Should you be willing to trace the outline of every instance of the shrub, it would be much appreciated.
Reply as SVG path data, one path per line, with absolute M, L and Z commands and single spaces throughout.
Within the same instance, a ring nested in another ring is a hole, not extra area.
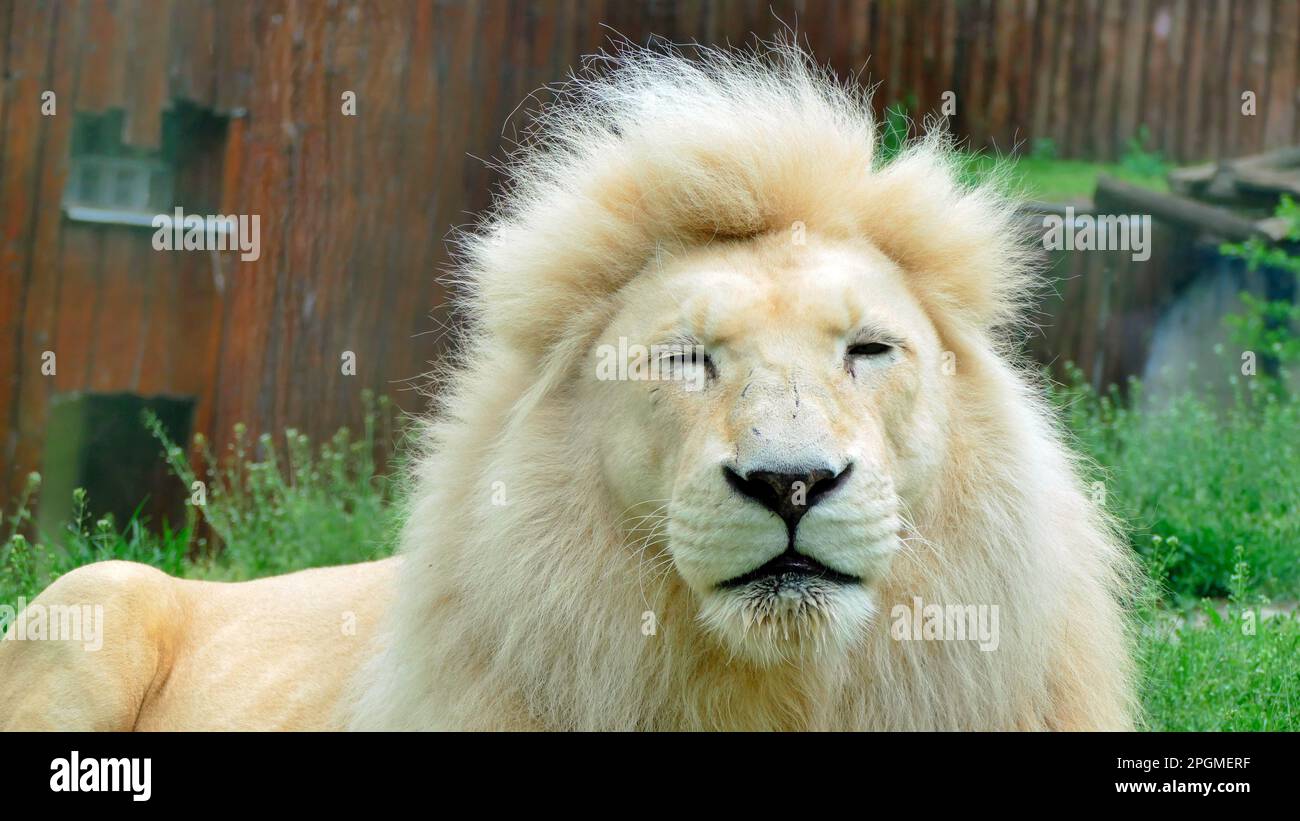
M 385 458 L 394 453 L 394 409 L 385 396 L 377 401 L 363 393 L 365 412 L 362 434 L 355 439 L 345 427 L 316 449 L 304 434 L 286 429 L 282 446 L 265 434 L 250 443 L 245 426 L 238 424 L 227 454 L 218 460 L 202 436 L 194 437 L 204 471 L 196 475 L 184 450 L 167 439 L 157 418 L 147 417 L 142 421 L 159 438 L 167 463 L 192 495 L 185 523 L 178 529 L 163 521 L 160 532 L 151 530 L 137 512 L 122 528 L 109 517 L 88 521 L 85 490 L 74 491 L 74 519 L 58 534 L 33 533 L 31 505 L 41 479 L 33 473 L 10 515 L 0 515 L 0 604 L 13 604 L 21 596 L 29 600 L 61 574 L 90 562 L 112 559 L 144 562 L 179 576 L 215 579 L 247 579 L 311 567 L 375 559 L 391 552 L 395 522 L 395 476 L 401 475 L 400 460 L 391 460 L 386 473 L 377 468 L 376 453 Z
M 1127 524 L 1135 550 L 1150 561 L 1153 543 L 1171 551 L 1164 568 L 1173 594 L 1184 597 L 1227 596 L 1234 567 L 1234 549 L 1240 544 L 1255 574 L 1252 586 L 1272 595 L 1294 595 L 1300 587 L 1300 507 L 1296 501 L 1300 482 L 1300 404 L 1292 397 L 1245 387 L 1259 382 L 1238 384 L 1237 400 L 1227 408 L 1215 408 L 1195 394 L 1186 394 L 1158 407 L 1144 401 L 1139 383 L 1132 382 L 1126 400 L 1116 388 L 1100 396 L 1089 387 L 1076 368 L 1071 370 L 1070 386 L 1059 391 L 1068 425 L 1081 449 L 1094 461 L 1092 480 L 1102 482 L 1109 508 Z

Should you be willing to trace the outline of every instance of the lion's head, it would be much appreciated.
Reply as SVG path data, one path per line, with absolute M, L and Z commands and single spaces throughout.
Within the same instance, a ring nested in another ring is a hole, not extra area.
M 1013 205 L 987 187 L 964 185 L 945 136 L 931 134 L 885 164 L 876 157 L 870 105 L 858 90 L 837 83 L 791 45 L 746 52 L 654 53 L 629 49 L 558 89 L 507 170 L 507 188 L 479 228 L 463 236 L 459 281 L 469 333 L 437 398 L 403 534 L 406 560 L 387 645 L 364 681 L 358 726 L 727 727 L 1022 727 L 1123 725 L 1129 702 L 1121 617 L 1112 596 L 1124 561 L 1097 506 L 1087 499 L 1046 409 L 1008 353 L 1007 335 L 1030 289 L 1029 256 Z M 917 601 L 1001 607 L 1004 630 L 995 654 L 958 644 L 920 645 L 891 640 L 882 614 Z

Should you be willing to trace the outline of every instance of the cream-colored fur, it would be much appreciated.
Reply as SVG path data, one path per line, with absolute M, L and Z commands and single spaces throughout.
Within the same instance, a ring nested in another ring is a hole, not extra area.
M 888 165 L 877 166 L 868 104 L 815 70 L 795 48 L 777 45 L 759 54 L 708 52 L 694 60 L 628 51 L 562 89 L 509 169 L 509 189 L 480 230 L 465 237 L 461 272 L 471 328 L 424 435 L 398 561 L 329 571 L 327 603 L 305 610 L 315 579 L 305 574 L 222 588 L 133 570 L 113 584 L 133 631 L 110 658 L 50 669 L 52 651 L 0 649 L 0 678 L 63 693 L 50 725 L 109 726 L 108 714 L 137 727 L 326 726 L 336 718 L 358 728 L 629 729 L 1121 729 L 1133 724 L 1132 666 L 1121 604 L 1131 566 L 1105 515 L 1091 501 L 1034 382 L 1015 364 L 1009 339 L 1032 282 L 1011 206 L 989 190 L 960 187 L 943 137 L 929 137 Z M 844 482 L 804 514 L 792 538 L 774 515 L 730 487 L 723 474 L 820 467 L 843 473 Z M 922 603 L 998 608 L 1000 633 L 995 651 L 961 640 L 902 641 L 891 635 L 893 612 Z M 847 585 L 809 581 L 778 596 L 730 582 L 789 548 L 857 580 Z M 602 357 L 622 344 L 700 345 L 710 358 L 666 357 L 663 379 L 602 379 Z M 293 620 L 276 643 L 206 639 L 238 608 Z M 341 612 L 385 607 L 382 626 L 323 656 Z M 42 700 L 0 710 L 0 724 L 42 723 Z M 104 693 L 83 709 L 67 708 L 67 695 L 94 677 Z M 160 668 L 189 671 L 168 681 L 166 705 L 150 695 Z M 246 694 L 234 702 L 208 698 L 220 681 Z M 296 677 L 275 657 L 287 648 L 300 655 Z M 887 343 L 883 352 L 853 353 L 861 343 Z M 152 660 L 164 646 L 170 666 Z
M 0 681 L 6 694 L 0 701 L 0 730 L 292 730 L 342 728 L 346 718 L 336 710 L 347 681 L 373 646 L 378 618 L 388 601 L 399 558 L 363 564 L 310 570 L 243 583 L 223 583 L 176 579 L 143 564 L 113 561 L 84 566 L 61 577 L 31 604 L 49 609 L 53 605 L 101 607 L 99 649 L 89 649 L 83 640 L 0 640 Z

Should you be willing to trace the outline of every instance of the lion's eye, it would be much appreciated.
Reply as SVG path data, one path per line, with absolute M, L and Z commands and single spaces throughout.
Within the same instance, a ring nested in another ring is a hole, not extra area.
M 892 346 L 888 344 L 880 342 L 869 342 L 855 344 L 849 347 L 846 354 L 851 357 L 870 357 L 879 356 L 887 353 L 892 350 Z
M 664 352 L 660 359 L 662 364 L 679 372 L 693 373 L 696 368 L 701 369 L 704 376 L 709 379 L 716 378 L 717 372 L 714 362 L 703 346 L 696 344 L 682 346 L 675 346 Z

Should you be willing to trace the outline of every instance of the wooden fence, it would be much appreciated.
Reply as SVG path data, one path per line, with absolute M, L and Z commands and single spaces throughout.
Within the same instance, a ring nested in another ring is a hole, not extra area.
M 958 109 L 951 126 L 974 146 L 1009 151 L 1043 137 L 1052 140 L 1061 156 L 1118 159 L 1143 125 L 1150 134 L 1150 145 L 1175 161 L 1234 156 L 1300 142 L 1300 3 L 1289 0 L 811 0 L 807 2 L 710 2 L 667 0 L 644 3 L 609 3 L 603 16 L 612 28 L 636 40 L 653 31 L 679 41 L 742 42 L 747 31 L 769 35 L 791 24 L 820 57 L 843 74 L 860 73 L 864 80 L 877 85 L 876 108 L 908 100 L 915 120 L 939 111 L 943 92 L 954 91 Z M 572 3 L 554 6 L 556 30 L 583 29 L 596 5 Z M 1255 114 L 1243 114 L 1243 92 L 1254 94 Z

